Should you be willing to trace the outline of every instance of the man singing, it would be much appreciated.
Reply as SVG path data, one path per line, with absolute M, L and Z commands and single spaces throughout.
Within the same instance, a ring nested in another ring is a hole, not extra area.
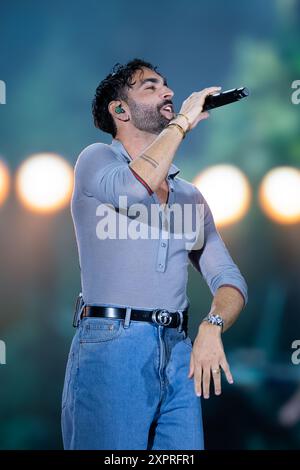
M 179 113 L 175 114 L 172 99 L 174 94 L 155 66 L 136 58 L 124 65 L 116 64 L 111 72 L 98 86 L 93 103 L 93 116 L 96 127 L 112 135 L 112 144 L 94 143 L 85 148 L 78 157 L 75 167 L 75 180 L 71 208 L 79 254 L 82 289 L 75 315 L 76 330 L 68 358 L 62 400 L 62 428 L 64 449 L 144 450 L 202 450 L 204 446 L 200 396 L 208 399 L 211 387 L 216 395 L 221 394 L 221 370 L 230 384 L 233 380 L 223 347 L 221 334 L 233 324 L 247 302 L 247 284 L 233 261 L 216 227 L 208 204 L 196 186 L 178 176 L 180 170 L 172 161 L 184 136 L 210 115 L 202 110 L 206 97 L 219 91 L 221 87 L 212 87 L 192 93 L 183 103 Z M 189 300 L 186 293 L 189 261 L 202 276 L 213 295 L 211 308 L 205 317 L 201 314 L 197 336 L 192 344 L 187 332 Z M 184 217 L 186 206 L 203 208 L 203 244 L 190 245 L 171 224 L 170 214 L 173 208 L 181 209 Z M 146 236 L 146 227 L 154 229 Z

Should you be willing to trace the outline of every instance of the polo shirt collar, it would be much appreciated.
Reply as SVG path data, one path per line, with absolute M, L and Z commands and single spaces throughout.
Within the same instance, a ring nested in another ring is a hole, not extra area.
M 120 140 L 113 138 L 111 143 L 110 146 L 120 154 L 127 163 L 130 163 L 132 160 L 129 154 L 128 153 Z M 180 171 L 180 170 L 176 165 L 172 163 L 169 169 L 168 173 L 168 177 L 170 177 L 174 178 Z

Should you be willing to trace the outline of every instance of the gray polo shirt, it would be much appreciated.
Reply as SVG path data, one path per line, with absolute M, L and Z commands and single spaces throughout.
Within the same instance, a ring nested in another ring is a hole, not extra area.
M 239 290 L 247 304 L 247 285 L 237 266 L 233 261 L 216 227 L 208 204 L 196 186 L 178 176 L 180 169 L 172 163 L 167 176 L 170 191 L 167 206 L 163 209 L 156 194 L 151 192 L 128 166 L 131 157 L 119 140 L 113 139 L 111 144 L 95 143 L 83 149 L 76 162 L 74 171 L 75 177 L 71 206 L 71 210 L 78 248 L 83 298 L 86 304 L 128 307 L 149 310 L 156 308 L 164 308 L 172 311 L 185 309 L 190 303 L 186 293 L 189 262 L 200 273 L 213 295 L 220 286 L 229 285 Z M 175 238 L 175 231 L 167 214 L 172 212 L 172 207 L 183 208 L 188 206 L 194 209 L 199 204 L 203 209 L 203 246 L 195 250 L 184 236 Z M 129 211 L 129 207 L 144 207 L 145 211 Z M 145 227 L 153 229 L 150 234 L 145 232 Z

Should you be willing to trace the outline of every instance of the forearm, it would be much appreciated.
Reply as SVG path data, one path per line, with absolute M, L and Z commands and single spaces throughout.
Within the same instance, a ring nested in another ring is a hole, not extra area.
M 221 286 L 216 292 L 212 302 L 211 308 L 209 313 L 221 316 L 224 321 L 223 332 L 230 328 L 237 319 L 244 306 L 244 299 L 240 292 L 236 289 L 232 287 L 226 286 Z M 205 321 L 199 325 L 199 330 L 207 329 L 211 329 L 213 331 L 217 331 L 221 330 L 220 327 L 211 324 Z
M 149 146 L 136 158 L 128 166 L 136 173 L 137 177 L 142 179 L 148 191 L 150 190 L 154 192 L 161 186 L 166 177 L 177 149 L 183 138 L 183 134 L 180 129 L 175 126 L 167 126 Z M 184 132 L 192 130 L 202 119 L 206 119 L 210 114 L 202 111 L 206 97 L 220 91 L 221 87 L 210 87 L 198 92 L 192 93 L 183 103 L 178 114 L 168 124 L 175 123 L 182 128 Z
M 166 177 L 176 152 L 183 138 L 183 135 L 179 129 L 173 125 L 165 128 L 151 144 L 144 150 L 142 154 L 133 160 L 129 165 L 139 177 L 143 179 L 154 193 L 159 188 Z M 186 131 L 187 125 L 183 117 L 182 121 L 179 117 L 172 121 L 180 124 Z

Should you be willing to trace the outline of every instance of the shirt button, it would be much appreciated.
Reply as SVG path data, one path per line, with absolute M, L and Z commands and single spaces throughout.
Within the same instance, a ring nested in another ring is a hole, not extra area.
M 163 266 L 163 264 L 160 263 L 159 266 L 161 269 Z
M 165 241 L 164 243 L 163 241 L 161 244 L 162 247 L 165 247 L 166 245 Z

